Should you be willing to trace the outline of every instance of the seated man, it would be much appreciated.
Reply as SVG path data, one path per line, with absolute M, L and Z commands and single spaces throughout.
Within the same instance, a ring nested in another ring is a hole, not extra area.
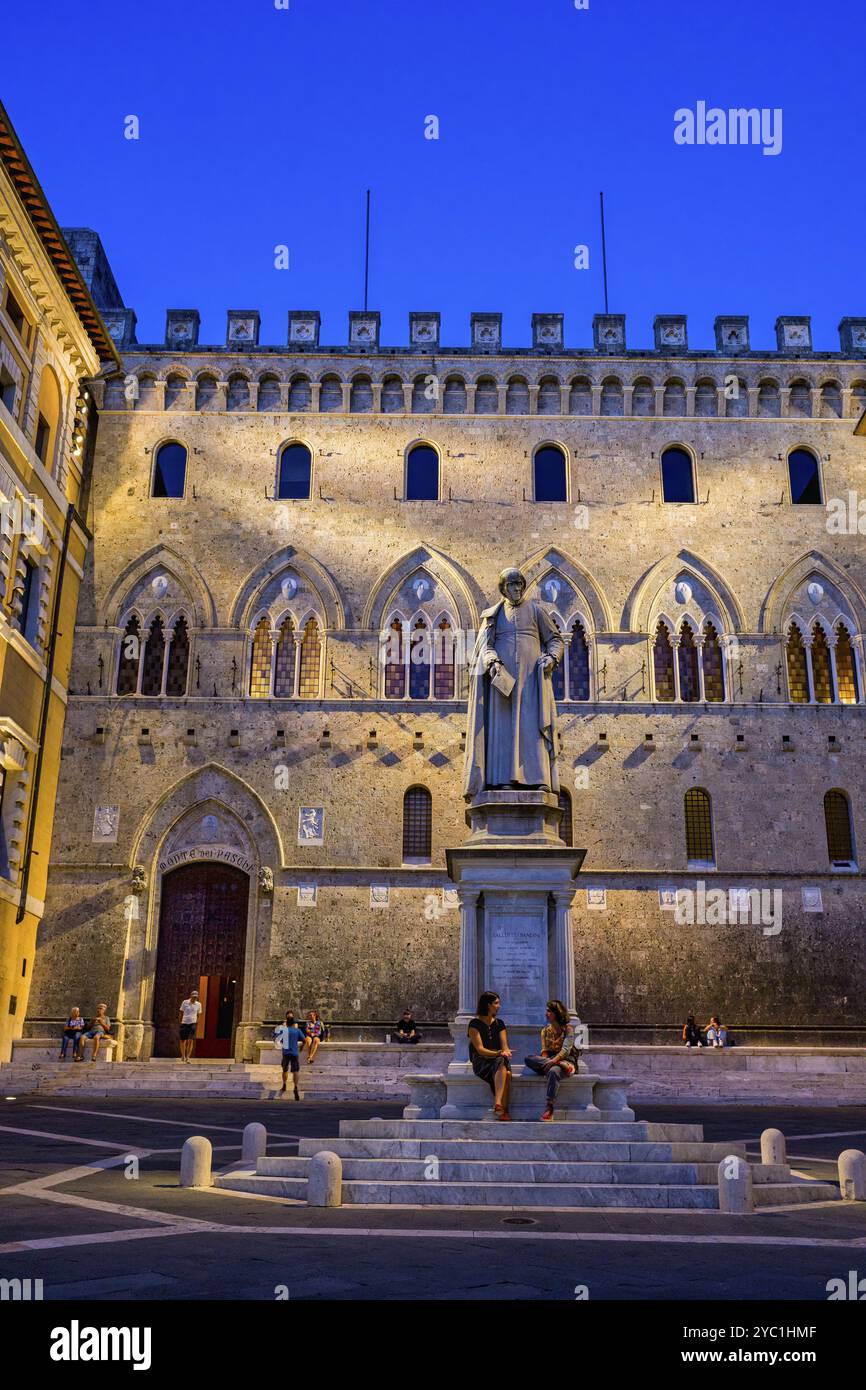
M 111 1030 L 111 1021 L 107 1012 L 107 1007 L 106 1003 L 100 1003 L 95 1017 L 91 1022 L 90 1028 L 79 1036 L 76 1050 L 73 1055 L 73 1061 L 84 1061 L 84 1043 L 85 1039 L 91 1039 L 93 1043 L 91 1062 L 95 1062 L 98 1056 L 102 1039 L 110 1036 Z
M 417 1044 L 420 1040 L 420 1035 L 418 1031 L 411 1011 L 406 1009 L 395 1027 L 395 1039 L 398 1043 L 407 1044 Z

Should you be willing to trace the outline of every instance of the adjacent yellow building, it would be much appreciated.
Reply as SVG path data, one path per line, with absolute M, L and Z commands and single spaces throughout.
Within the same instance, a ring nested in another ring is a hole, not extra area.
M 21 1035 L 28 1000 L 39 923 L 43 913 L 75 619 L 89 536 L 85 522 L 90 460 L 96 428 L 96 413 L 88 383 L 108 363 L 115 372 L 120 361 L 7 115 L 0 104 L 0 1063 L 9 1060 L 13 1039 Z

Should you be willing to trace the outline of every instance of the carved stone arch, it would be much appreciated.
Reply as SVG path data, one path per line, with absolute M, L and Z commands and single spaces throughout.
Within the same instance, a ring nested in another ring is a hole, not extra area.
M 421 545 L 399 559 L 381 574 L 371 590 L 361 618 L 361 628 L 381 630 L 385 611 L 396 609 L 398 592 L 416 571 L 425 570 L 440 584 L 451 600 L 455 617 L 462 628 L 474 631 L 478 625 L 478 606 L 473 595 L 471 581 L 449 558 L 429 545 Z
M 121 612 L 126 612 L 129 594 L 153 571 L 163 571 L 177 583 L 185 598 L 196 628 L 214 627 L 217 623 L 217 610 L 212 594 L 196 567 L 169 546 L 156 545 L 125 566 L 109 588 L 97 614 L 97 625 L 116 625 Z
M 174 830 L 206 804 L 220 806 L 229 824 L 236 823 L 254 858 L 275 867 L 286 868 L 284 847 L 278 826 L 270 810 L 253 788 L 235 773 L 214 762 L 192 771 L 173 784 L 144 814 L 133 837 L 130 864 L 156 865 Z
M 157 378 L 158 381 L 167 381 L 171 378 L 178 377 L 182 378 L 187 383 L 192 382 L 194 378 L 189 368 L 181 364 L 172 363 L 160 368 Z
M 707 617 L 714 609 L 721 626 L 718 630 L 720 636 L 742 631 L 746 628 L 745 616 L 739 601 L 731 588 L 708 562 L 684 548 L 657 562 L 638 580 L 628 597 L 623 611 L 622 630 L 638 633 L 650 631 L 653 615 L 665 586 L 671 584 L 681 574 L 692 575 L 707 592 L 712 602 L 707 605 Z
M 251 370 L 240 365 L 233 365 L 227 373 L 226 378 L 229 382 L 236 379 L 243 379 L 249 384 L 256 379 Z
M 328 631 L 343 630 L 347 625 L 347 611 L 337 585 L 327 569 L 307 551 L 290 545 L 276 552 L 258 566 L 243 583 L 231 605 L 229 626 L 248 631 L 252 613 L 262 607 L 261 596 L 267 585 L 283 571 L 289 569 L 297 571 L 320 604 L 325 627 Z
M 286 371 L 282 367 L 275 364 L 269 364 L 262 368 L 254 379 L 260 384 L 264 380 L 276 379 L 284 385 L 287 379 Z M 293 375 L 305 375 L 298 373 L 293 373 Z
M 520 567 L 527 584 L 527 594 L 535 586 L 539 586 L 553 570 L 558 572 L 582 599 L 595 632 L 609 632 L 613 630 L 613 615 L 606 597 L 601 587 L 586 568 L 565 552 L 556 548 L 547 548 L 538 551 L 527 559 Z
M 762 605 L 758 630 L 764 633 L 780 631 L 787 618 L 794 594 L 814 576 L 819 582 L 823 578 L 836 589 L 850 605 L 849 621 L 853 619 L 858 633 L 866 632 L 866 595 L 851 575 L 818 551 L 809 551 L 791 563 L 775 580 Z M 845 619 L 845 615 L 840 612 L 834 622 Z M 809 621 L 807 631 L 812 627 Z

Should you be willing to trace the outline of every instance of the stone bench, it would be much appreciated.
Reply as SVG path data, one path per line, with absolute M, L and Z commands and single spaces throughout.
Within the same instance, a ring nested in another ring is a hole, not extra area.
M 403 1111 L 403 1119 L 467 1119 L 488 1120 L 493 1118 L 493 1097 L 490 1088 L 467 1067 L 466 1071 L 441 1074 L 408 1074 L 403 1079 L 410 1091 L 410 1101 Z M 586 1073 L 578 1073 L 561 1081 L 554 1116 L 562 1121 L 593 1120 L 616 1122 L 634 1121 L 634 1111 L 628 1106 L 627 1095 L 630 1079 L 617 1076 L 599 1076 Z M 526 1069 L 513 1069 L 509 1111 L 514 1120 L 538 1120 L 546 1106 L 546 1079 Z
M 13 1044 L 12 1061 L 16 1063 L 42 1066 L 59 1062 L 61 1039 L 42 1038 L 24 1038 L 15 1040 Z M 119 1041 L 114 1036 L 102 1037 L 97 1063 L 113 1061 Z M 92 1053 L 93 1040 L 85 1039 L 81 1047 L 85 1057 Z M 72 1062 L 74 1042 L 70 1041 L 67 1051 L 66 1062 Z

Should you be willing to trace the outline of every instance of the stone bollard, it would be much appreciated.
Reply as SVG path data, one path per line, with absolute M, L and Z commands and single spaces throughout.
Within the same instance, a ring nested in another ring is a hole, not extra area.
M 838 1160 L 839 1180 L 842 1199 L 848 1201 L 866 1201 L 866 1155 L 863 1151 L 848 1149 L 841 1153 Z
M 743 1214 L 752 1213 L 754 1209 L 751 1168 L 748 1161 L 731 1154 L 718 1164 L 719 1210 L 731 1214 Z
M 245 1126 L 242 1139 L 242 1160 L 255 1163 L 259 1157 L 264 1157 L 266 1153 L 267 1141 L 267 1132 L 265 1126 L 260 1123 L 253 1122 Z
M 336 1207 L 342 1205 L 342 1163 L 339 1156 L 329 1151 L 321 1151 L 312 1156 L 309 1168 L 307 1201 L 309 1205 L 323 1207 Z
M 212 1186 L 212 1145 L 210 1140 L 201 1136 L 195 1136 L 187 1139 L 182 1146 L 180 1168 L 180 1187 L 204 1188 Z
M 787 1161 L 785 1137 L 779 1129 L 770 1128 L 763 1131 L 761 1135 L 761 1163 L 767 1165 L 786 1165 Z

